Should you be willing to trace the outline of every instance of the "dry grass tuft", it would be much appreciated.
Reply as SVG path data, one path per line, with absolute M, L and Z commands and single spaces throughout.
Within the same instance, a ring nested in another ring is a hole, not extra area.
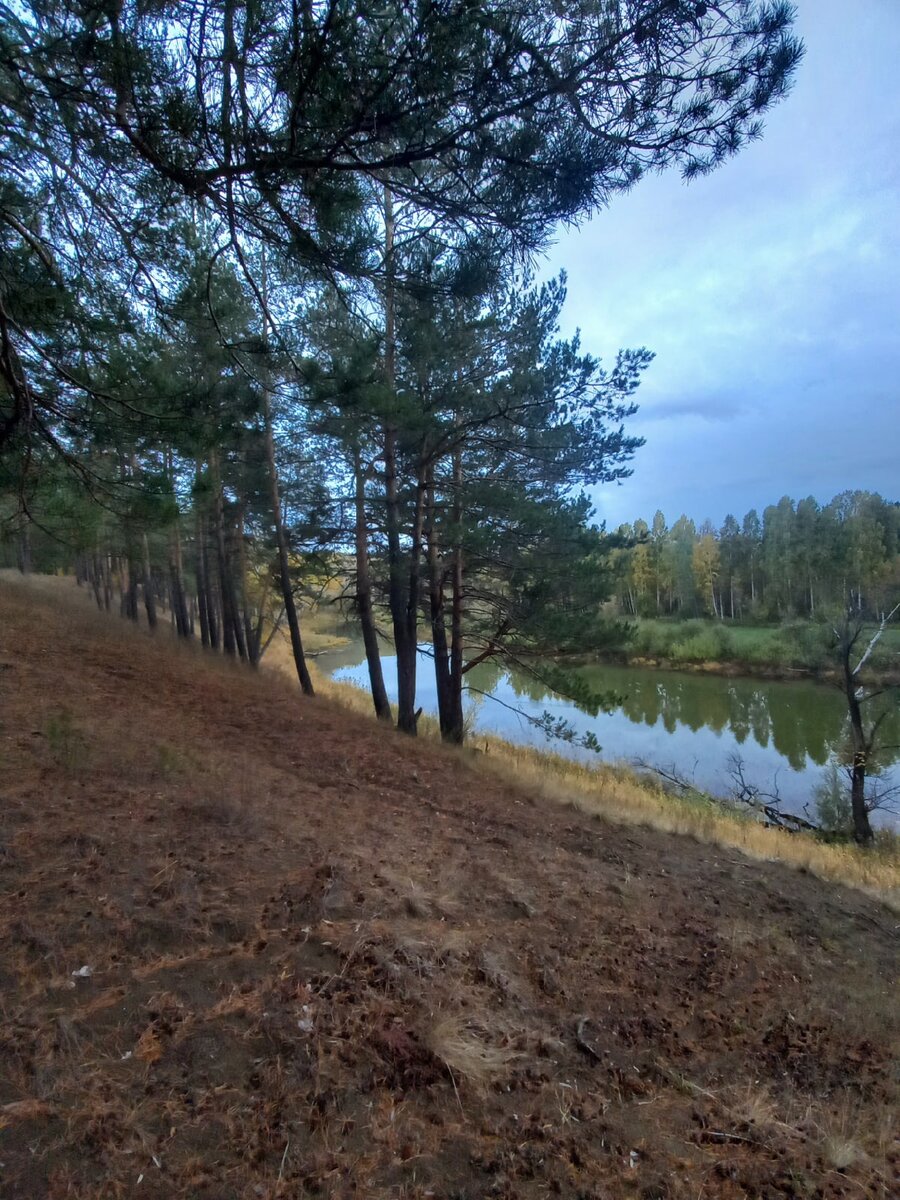
M 43 733 L 48 752 L 54 763 L 68 773 L 79 773 L 88 763 L 88 743 L 84 733 L 77 725 L 71 711 L 67 708 L 63 707 L 50 714 L 45 723 Z
M 471 1016 L 464 1017 L 457 1014 L 446 1014 L 439 1018 L 428 1032 L 426 1042 L 432 1054 L 446 1066 L 455 1078 L 462 1078 L 475 1087 L 484 1087 L 507 1079 L 516 1063 L 521 1060 L 521 1054 L 509 1047 L 495 1044 L 496 1033 L 492 1034 L 485 1025 Z

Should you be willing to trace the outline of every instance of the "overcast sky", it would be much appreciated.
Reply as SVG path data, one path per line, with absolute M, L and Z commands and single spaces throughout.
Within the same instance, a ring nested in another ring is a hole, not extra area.
M 900 0 L 798 0 L 798 28 L 807 48 L 792 94 L 769 113 L 763 138 L 707 178 L 685 185 L 675 172 L 645 180 L 588 224 L 562 237 L 550 255 L 548 268 L 566 268 L 570 282 L 565 325 L 581 327 L 584 347 L 610 362 L 618 346 L 646 346 L 657 353 L 639 391 L 640 412 L 629 428 L 646 438 L 629 481 L 597 494 L 598 514 L 612 527 L 661 508 L 671 524 L 682 511 L 700 521 L 775 503 L 783 494 L 827 500 L 846 488 L 866 488 L 900 500 Z

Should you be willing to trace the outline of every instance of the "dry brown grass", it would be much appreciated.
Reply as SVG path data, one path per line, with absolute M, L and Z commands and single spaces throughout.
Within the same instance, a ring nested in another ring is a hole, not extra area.
M 408 740 L 328 702 L 303 702 L 291 681 L 241 668 L 73 605 L 70 596 L 23 605 L 0 586 L 0 658 L 4 696 L 0 879 L 3 1003 L 0 1007 L 0 1120 L 5 1196 L 53 1200 L 147 1195 L 151 1200 L 243 1200 L 244 1196 L 365 1195 L 377 1200 L 434 1195 L 703 1197 L 887 1198 L 897 1162 L 884 1114 L 897 1098 L 890 1071 L 893 918 L 866 897 L 638 826 L 642 821 L 599 822 L 556 805 L 558 781 L 541 785 L 542 758 L 480 739 L 475 754 Z M 588 781 L 608 798 L 619 776 L 602 771 Z M 46 724 L 65 710 L 66 719 L 47 745 Z M 366 694 L 340 696 L 369 717 Z
M 768 827 L 737 812 L 732 813 L 701 797 L 679 798 L 623 766 L 599 763 L 586 766 L 549 751 L 513 744 L 497 737 L 478 734 L 470 740 L 468 757 L 478 770 L 509 781 L 551 802 L 566 805 L 618 824 L 650 828 L 695 839 L 760 861 L 778 862 L 825 880 L 858 888 L 900 911 L 900 839 L 884 839 L 876 848 L 864 851 L 850 844 L 828 844 L 804 834 L 794 834 Z M 354 685 L 334 682 L 317 672 L 316 689 L 359 714 L 373 715 L 369 692 Z M 424 716 L 419 727 L 427 737 L 440 737 L 436 721 Z
M 556 755 L 489 739 L 480 766 L 504 777 L 508 777 L 553 800 L 617 823 L 647 827 L 695 839 L 763 861 L 779 862 L 823 879 L 859 888 L 900 911 L 900 851 L 896 841 L 884 843 L 874 849 L 863 851 L 852 845 L 822 843 L 812 836 L 773 829 L 738 813 L 733 814 L 701 798 L 695 800 L 677 798 L 621 766 L 583 766 Z
M 509 1076 L 512 1067 L 521 1060 L 522 1055 L 504 1043 L 505 1039 L 500 1030 L 489 1028 L 487 1014 L 479 1019 L 471 1014 L 448 1013 L 440 1016 L 428 1032 L 427 1045 L 436 1058 L 448 1068 L 455 1079 L 462 1079 L 477 1087 L 483 1087 L 500 1082 Z
M 618 824 L 649 828 L 695 839 L 763 862 L 777 862 L 825 880 L 858 888 L 900 912 L 900 839 L 886 837 L 873 849 L 863 851 L 850 844 L 826 844 L 811 836 L 773 829 L 701 798 L 676 798 L 649 779 L 621 765 L 578 763 L 550 751 L 513 744 L 497 737 L 480 734 L 470 739 L 467 756 L 477 769 L 509 781 L 551 802 L 565 805 Z M 61 622 L 80 620 L 77 608 L 92 610 L 95 604 L 88 589 L 77 587 L 72 577 L 31 576 L 25 582 L 16 571 L 0 571 L 0 581 L 35 590 L 53 602 Z M 314 660 L 309 664 L 318 693 L 363 716 L 374 717 L 369 691 L 352 684 L 334 682 L 316 668 Z M 304 614 L 304 637 L 311 650 L 335 649 L 348 640 L 337 631 L 333 610 L 316 608 Z M 274 677 L 292 689 L 295 674 L 287 638 L 276 638 L 264 660 L 263 679 Z M 78 732 L 57 709 L 48 720 L 56 721 L 57 749 L 77 766 L 83 764 L 89 752 Z M 135 632 L 126 622 L 109 621 L 107 635 L 124 645 Z M 425 715 L 420 720 L 420 732 L 432 739 L 439 739 L 438 722 Z M 230 661 L 204 659 L 225 672 L 237 669 Z M 178 645 L 178 653 L 194 653 L 195 647 Z M 228 804 L 230 819 L 237 815 L 236 807 Z M 66 612 L 75 600 L 76 611 Z

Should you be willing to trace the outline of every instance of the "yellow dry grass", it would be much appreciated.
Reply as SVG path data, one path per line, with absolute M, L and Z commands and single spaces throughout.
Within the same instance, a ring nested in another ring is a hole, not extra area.
M 448 1067 L 454 1077 L 461 1078 L 477 1086 L 495 1082 L 507 1075 L 511 1066 L 521 1056 L 507 1046 L 492 1044 L 499 1034 L 495 1030 L 492 1035 L 474 1016 L 464 1017 L 458 1014 L 444 1014 L 437 1019 L 426 1038 L 430 1051 Z
M 679 798 L 622 765 L 582 764 L 541 749 L 513 744 L 497 737 L 479 734 L 470 741 L 470 756 L 476 768 L 508 780 L 551 802 L 563 804 L 618 824 L 641 826 L 692 838 L 728 850 L 738 851 L 751 859 L 779 862 L 827 881 L 851 886 L 874 896 L 900 912 L 900 843 L 896 837 L 884 837 L 873 849 L 861 850 L 854 845 L 825 843 L 810 835 L 789 833 L 764 826 L 750 816 L 728 810 L 703 796 Z M 316 690 L 358 713 L 373 714 L 369 693 L 354 685 L 334 682 L 317 671 Z M 426 736 L 439 737 L 436 721 L 423 716 L 419 728 Z

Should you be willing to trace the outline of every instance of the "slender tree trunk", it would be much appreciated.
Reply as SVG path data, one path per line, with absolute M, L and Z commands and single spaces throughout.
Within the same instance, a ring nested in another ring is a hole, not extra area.
M 851 771 L 851 807 L 855 841 L 862 845 L 871 843 L 873 835 L 865 800 L 865 789 L 868 761 L 868 746 L 863 724 L 860 702 L 857 693 L 857 681 L 851 666 L 852 647 L 846 646 L 842 649 L 844 679 L 844 688 L 848 703 L 851 731 L 852 764 Z
M 261 662 L 263 651 L 263 635 L 270 588 L 270 583 L 267 576 L 261 597 L 254 626 L 252 632 L 252 660 L 256 666 Z
M 112 567 L 111 554 L 106 554 L 103 558 L 103 589 L 104 607 L 106 612 L 110 612 L 111 606 L 113 587 Z
M 126 566 L 126 584 L 123 590 L 123 614 L 127 619 L 138 622 L 138 573 L 130 550 L 128 551 Z
M 224 496 L 218 458 L 218 451 L 210 452 L 210 465 L 214 491 L 214 512 L 218 571 L 222 612 L 223 649 L 231 656 L 237 654 L 242 660 L 246 660 L 246 650 L 235 590 L 231 559 L 228 552 L 225 525 Z
M 185 639 L 192 636 L 192 631 L 188 613 L 184 586 L 182 552 L 178 517 L 175 518 L 170 537 L 170 577 L 171 583 L 172 605 L 176 629 L 178 636 Z
M 301 689 L 305 695 L 314 696 L 314 688 L 305 657 L 299 621 L 290 575 L 290 565 L 287 539 L 284 527 L 278 479 L 270 396 L 267 384 L 263 388 L 263 410 L 265 429 L 265 444 L 273 522 L 277 548 L 281 593 L 288 624 L 294 663 Z M 267 280 L 265 255 L 262 264 L 262 278 L 263 300 L 267 304 Z M 263 311 L 263 341 L 268 344 L 268 314 Z
M 451 638 L 450 661 L 450 706 L 448 740 L 461 744 L 464 740 L 465 730 L 462 695 L 464 655 L 463 638 L 463 597 L 464 567 L 461 528 L 462 518 L 462 451 L 458 445 L 453 453 L 453 498 L 452 515 L 455 540 L 451 571 Z
M 30 522 L 26 517 L 22 524 L 17 541 L 17 554 L 18 568 L 21 574 L 26 575 L 31 573 L 32 567 L 31 537 L 30 530 Z
M 445 615 L 445 600 L 444 595 L 445 569 L 439 546 L 437 530 L 433 476 L 433 469 L 429 468 L 426 498 L 427 521 L 426 525 L 427 559 L 430 616 L 434 657 L 436 688 L 441 735 L 444 740 L 450 740 L 453 726 L 449 652 Z
M 169 541 L 169 567 L 171 606 L 177 636 L 187 639 L 193 635 L 189 619 L 184 583 L 180 525 L 181 517 L 176 504 L 176 514 L 170 530 Z M 171 482 L 174 476 L 172 451 L 168 450 L 165 459 L 167 474 Z
M 222 644 L 224 653 L 233 657 L 236 653 L 233 610 L 229 602 L 230 592 L 227 558 L 224 545 L 224 535 L 218 499 L 216 499 L 214 511 L 214 524 L 216 543 L 216 557 L 218 588 L 217 606 L 221 615 Z
M 384 429 L 384 451 L 386 515 L 389 569 L 389 604 L 391 615 L 397 665 L 398 687 L 398 711 L 397 728 L 415 737 L 417 724 L 415 707 L 416 685 L 416 643 L 410 641 L 408 604 L 413 602 L 405 586 L 400 530 L 400 511 L 396 453 L 396 429 L 389 425 Z
M 201 627 L 201 637 L 203 645 L 218 651 L 220 645 L 219 628 L 214 591 L 211 578 L 207 530 L 207 518 L 201 504 L 202 490 L 200 486 L 202 479 L 201 463 L 198 459 L 196 466 L 195 506 L 196 522 L 196 569 L 198 588 L 198 603 Z
M 146 532 L 142 534 L 142 549 L 143 553 L 142 566 L 142 585 L 144 601 L 149 626 L 153 631 L 157 626 L 157 615 L 148 538 Z
M 868 750 L 862 724 L 860 708 L 854 692 L 848 694 L 853 758 L 851 777 L 851 803 L 855 839 L 863 845 L 872 841 L 873 835 L 865 800 L 865 787 L 868 763 Z
M 353 457 L 355 484 L 355 542 L 356 564 L 356 605 L 363 636 L 373 702 L 378 719 L 391 722 L 392 714 L 385 686 L 372 602 L 365 500 L 365 479 L 359 444 L 354 446 Z
M 254 631 L 254 623 L 251 617 L 248 604 L 247 581 L 247 563 L 243 504 L 239 510 L 235 533 L 239 582 L 240 606 L 239 618 L 242 622 L 243 636 L 247 659 L 253 667 L 258 666 L 258 656 L 254 649 L 255 642 Z
M 290 574 L 290 566 L 287 540 L 283 524 L 275 454 L 270 400 L 268 390 L 264 388 L 263 397 L 266 453 L 269 479 L 271 503 L 278 556 L 279 574 L 282 598 L 287 618 L 295 667 L 303 694 L 314 696 L 314 687 L 307 666 Z
M 417 472 L 412 532 L 409 554 L 409 573 L 406 591 L 406 625 L 405 636 L 411 676 L 410 703 L 415 706 L 417 663 L 418 665 L 418 622 L 419 614 L 425 510 L 425 467 L 423 450 L 423 458 L 420 462 Z M 418 715 L 414 710 L 413 721 L 417 721 Z
M 93 591 L 98 610 L 103 611 L 103 597 L 101 588 L 102 580 L 102 563 L 99 553 L 95 552 L 91 555 L 90 568 L 90 577 Z
M 398 686 L 398 729 L 412 736 L 416 734 L 417 717 L 415 708 L 417 647 L 414 638 L 410 641 L 409 604 L 417 604 L 418 597 L 410 597 L 404 586 L 404 567 L 401 549 L 399 487 L 397 465 L 397 429 L 388 421 L 383 431 L 384 464 L 389 573 L 389 601 L 397 664 Z M 385 251 L 384 260 L 386 277 L 385 300 L 385 338 L 384 365 L 385 381 L 390 394 L 395 392 L 396 372 L 395 321 L 393 271 L 394 221 L 392 196 L 389 186 L 384 186 Z M 411 571 L 419 565 L 413 562 Z
M 215 643 L 216 650 L 220 647 L 224 650 L 224 623 L 221 602 L 221 591 L 217 584 L 217 572 L 214 565 L 213 554 L 210 543 L 207 548 L 207 563 L 209 587 L 208 599 L 211 628 L 215 628 L 217 635 Z
M 197 588 L 198 615 L 201 631 L 201 642 L 204 647 L 210 648 L 214 645 L 210 627 L 209 614 L 208 583 L 206 567 L 205 540 L 205 531 L 203 518 L 200 511 L 199 499 L 195 497 L 195 569 Z

